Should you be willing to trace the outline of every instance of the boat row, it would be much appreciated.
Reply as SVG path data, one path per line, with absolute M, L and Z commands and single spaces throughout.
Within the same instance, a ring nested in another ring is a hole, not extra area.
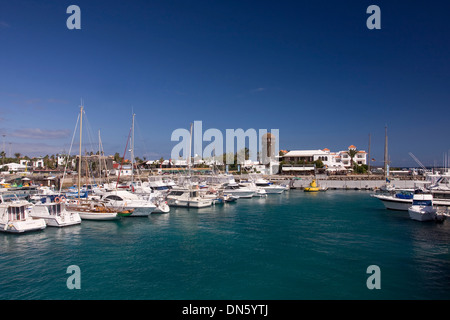
M 372 196 L 378 199 L 382 202 L 386 209 L 400 211 L 408 211 L 410 218 L 419 221 L 442 221 L 449 215 L 450 199 L 450 175 L 446 173 L 436 177 L 434 176 L 423 182 L 417 182 L 418 186 L 411 189 L 398 189 L 393 187 L 388 184 Z
M 47 226 L 58 227 L 64 227 L 79 224 L 84 220 L 115 220 L 125 217 L 145 217 L 155 213 L 169 213 L 171 207 L 201 208 L 254 197 L 265 197 L 269 194 L 282 194 L 289 186 L 276 185 L 262 178 L 245 180 L 238 183 L 234 180 L 233 176 L 224 174 L 202 177 L 203 181 L 192 182 L 191 177 L 180 177 L 176 183 L 172 180 L 164 183 L 152 181 L 145 182 L 137 181 L 119 186 L 106 184 L 99 186 L 94 185 L 84 186 L 77 191 L 69 189 L 57 192 L 46 187 L 38 187 L 39 192 L 28 196 L 29 201 L 8 194 L 0 195 L 0 231 L 18 233 L 43 229 Z

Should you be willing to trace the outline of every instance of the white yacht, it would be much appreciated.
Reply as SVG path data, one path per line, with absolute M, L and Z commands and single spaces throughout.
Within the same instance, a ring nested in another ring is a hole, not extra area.
M 371 195 L 378 199 L 382 202 L 386 209 L 403 211 L 407 211 L 412 204 L 413 200 L 413 196 L 414 190 L 412 189 L 403 189 L 405 190 L 400 190 L 382 193 L 376 194 Z
M 109 205 L 116 208 L 119 207 L 123 208 L 125 210 L 134 210 L 130 217 L 144 216 L 148 216 L 156 209 L 156 205 L 152 201 L 140 198 L 140 197 L 128 191 L 124 190 L 111 190 L 109 191 L 104 191 L 98 195 L 100 200 L 105 201 L 107 205 Z
M 249 198 L 253 197 L 256 192 L 245 186 L 240 186 L 239 184 L 235 183 L 225 183 L 222 188 L 225 195 L 227 194 L 230 195 L 240 198 Z
M 173 188 L 167 196 L 167 201 L 169 206 L 187 207 L 200 208 L 207 207 L 212 205 L 212 199 L 205 198 L 201 196 L 199 190 L 195 189 L 185 188 Z
M 34 219 L 30 214 L 32 211 L 34 205 L 25 200 L 12 201 L 5 202 L 1 198 L 0 209 L 0 231 L 12 233 L 20 233 L 32 231 L 41 230 L 46 228 L 46 223 L 44 219 Z
M 249 188 L 249 189 L 254 191 L 255 192 L 254 195 L 256 197 L 267 197 L 268 192 L 264 189 L 266 188 L 256 186 L 256 184 L 252 181 L 241 181 L 239 184 L 239 186 Z
M 268 194 L 279 194 L 283 193 L 283 192 L 288 189 L 284 186 L 278 185 L 276 185 L 267 180 L 262 178 L 258 178 L 255 182 L 255 186 L 263 188 Z
M 81 218 L 78 212 L 70 212 L 65 209 L 65 204 L 58 202 L 52 202 L 50 197 L 46 197 L 41 201 L 36 203 L 30 215 L 34 218 L 41 218 L 45 220 L 47 226 L 60 227 L 75 225 L 81 223 Z
M 432 194 L 420 193 L 419 194 L 415 193 L 413 199 L 412 206 L 408 210 L 410 218 L 414 220 L 421 221 L 428 221 L 436 219 L 436 210 L 433 206 L 433 198 Z

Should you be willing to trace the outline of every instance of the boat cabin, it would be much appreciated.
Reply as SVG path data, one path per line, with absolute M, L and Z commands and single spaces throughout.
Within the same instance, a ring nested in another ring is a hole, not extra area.
M 412 205 L 421 206 L 432 206 L 432 204 L 433 196 L 430 194 L 415 194 L 414 196 Z
M 179 197 L 183 195 L 187 197 L 193 198 L 198 197 L 200 196 L 198 190 L 190 190 L 192 191 L 184 190 L 171 190 L 168 196 L 172 196 Z
M 23 221 L 27 219 L 28 213 L 27 209 L 28 211 L 29 204 L 24 204 L 20 205 L 16 204 L 13 204 L 7 207 L 7 220 L 10 221 Z

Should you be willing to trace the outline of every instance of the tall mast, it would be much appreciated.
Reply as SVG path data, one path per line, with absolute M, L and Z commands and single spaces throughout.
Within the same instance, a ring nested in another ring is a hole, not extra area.
M 79 156 L 78 175 L 78 199 L 80 199 L 80 192 L 81 174 L 81 163 L 82 141 L 82 127 L 83 109 L 83 103 L 81 100 L 80 113 L 80 130 L 79 149 Z
M 369 136 L 368 151 L 368 163 L 367 161 L 368 167 L 368 175 L 370 175 L 371 159 L 371 135 L 369 132 Z
M 192 128 L 193 124 L 191 122 L 190 131 L 190 138 L 189 142 L 188 159 L 188 173 L 190 177 L 191 171 L 191 156 L 192 140 Z
M 387 130 L 387 126 L 385 126 L 385 143 L 384 160 L 384 167 L 385 177 L 387 180 L 388 176 L 388 162 L 389 164 L 388 155 L 388 141 Z
M 131 183 L 133 183 L 134 165 L 134 127 L 135 115 L 133 112 L 132 119 L 132 127 L 131 144 L 131 153 L 130 151 L 131 157 Z
M 101 155 L 101 144 L 100 129 L 98 132 L 99 148 L 98 147 L 99 158 L 99 180 L 101 181 L 102 177 L 101 179 L 102 172 Z

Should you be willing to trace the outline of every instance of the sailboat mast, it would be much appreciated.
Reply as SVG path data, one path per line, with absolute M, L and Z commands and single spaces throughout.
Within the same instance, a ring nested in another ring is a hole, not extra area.
M 369 132 L 368 151 L 368 163 L 367 161 L 368 167 L 368 175 L 370 175 L 371 163 L 371 135 Z
M 79 156 L 78 175 L 78 199 L 80 199 L 80 192 L 81 174 L 81 162 L 82 142 L 82 126 L 83 110 L 83 106 L 81 103 L 80 110 L 80 130 L 79 149 Z
M 101 143 L 100 130 L 98 131 L 99 147 L 98 151 L 99 155 L 99 179 L 101 182 L 102 176 L 101 178 L 102 172 L 101 155 Z
M 189 142 L 188 159 L 188 173 L 190 177 L 191 171 L 191 156 L 192 140 L 192 128 L 193 124 L 191 122 L 190 131 L 190 138 Z
M 385 177 L 387 180 L 388 176 L 388 157 L 388 141 L 387 130 L 387 126 L 385 126 L 385 143 L 384 160 L 384 167 Z
M 135 115 L 133 112 L 132 119 L 132 128 L 131 145 L 131 183 L 133 183 L 134 179 L 134 127 Z

